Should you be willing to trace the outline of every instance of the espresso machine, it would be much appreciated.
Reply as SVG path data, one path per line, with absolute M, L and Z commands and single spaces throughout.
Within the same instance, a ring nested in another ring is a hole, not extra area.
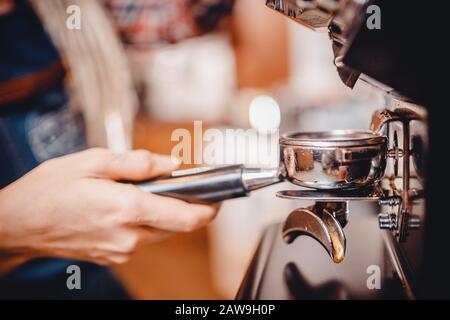
M 343 83 L 352 88 L 357 81 L 365 81 L 386 93 L 385 103 L 374 115 L 368 127 L 371 133 L 379 133 L 387 141 L 364 141 L 345 133 L 345 139 L 324 134 L 297 142 L 286 136 L 280 139 L 281 156 L 287 171 L 291 167 L 306 174 L 319 170 L 325 177 L 315 174 L 313 182 L 331 182 L 325 178 L 341 176 L 344 182 L 364 169 L 373 179 L 373 183 L 348 188 L 344 185 L 317 186 L 313 184 L 311 189 L 280 191 L 277 196 L 288 201 L 297 201 L 299 207 L 290 214 L 285 222 L 270 226 L 265 232 L 237 295 L 237 299 L 411 299 L 450 297 L 450 284 L 445 272 L 448 265 L 445 240 L 449 218 L 444 205 L 445 191 L 438 184 L 446 170 L 440 147 L 445 126 L 441 109 L 445 96 L 437 89 L 436 71 L 448 64 L 445 59 L 440 59 L 438 45 L 432 37 L 438 27 L 437 10 L 426 11 L 422 3 L 399 0 L 266 0 L 267 7 L 312 30 L 328 32 L 335 58 L 334 63 Z M 362 169 L 364 161 L 370 161 L 371 165 Z
M 446 186 L 439 186 L 439 181 L 446 181 L 445 131 L 447 132 L 445 111 L 446 91 L 439 88 L 442 83 L 436 75 L 448 65 L 448 60 L 438 41 L 432 37 L 445 19 L 438 18 L 440 11 L 434 6 L 424 8 L 424 3 L 404 0 L 266 0 L 267 7 L 312 30 L 328 32 L 334 55 L 334 64 L 343 83 L 352 89 L 358 80 L 367 82 L 385 93 L 385 101 L 373 115 L 365 130 L 345 130 L 318 132 L 299 132 L 283 134 L 280 139 L 280 162 L 278 168 L 269 169 L 247 168 L 241 165 L 178 171 L 167 177 L 136 183 L 142 190 L 193 202 L 208 203 L 246 196 L 252 191 L 283 181 L 289 181 L 294 188 L 278 192 L 275 196 L 293 203 L 295 208 L 284 222 L 272 225 L 265 231 L 237 295 L 238 299 L 410 299 L 450 297 L 450 282 L 447 272 L 449 264 L 446 243 L 450 216 L 446 211 Z

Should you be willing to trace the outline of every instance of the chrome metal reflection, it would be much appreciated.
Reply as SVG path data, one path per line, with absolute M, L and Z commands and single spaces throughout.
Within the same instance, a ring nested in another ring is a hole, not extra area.
M 346 247 L 346 241 L 345 236 L 338 218 L 333 215 L 334 210 L 327 207 L 320 208 L 316 205 L 309 208 L 303 208 L 294 210 L 288 217 L 283 228 L 283 234 L 284 240 L 288 243 L 293 242 L 298 236 L 305 235 L 309 236 L 317 240 L 325 249 L 335 263 L 339 263 L 344 260 Z M 341 202 L 341 206 L 337 209 L 346 211 L 346 204 Z M 345 225 L 346 222 L 346 218 L 342 220 Z
M 280 142 L 280 159 L 285 168 L 287 179 L 294 184 L 317 189 L 341 189 L 358 188 L 372 184 L 378 181 L 382 178 L 386 164 L 387 138 L 367 131 L 346 130 L 342 131 L 318 132 L 295 134 L 288 134 L 281 137 Z

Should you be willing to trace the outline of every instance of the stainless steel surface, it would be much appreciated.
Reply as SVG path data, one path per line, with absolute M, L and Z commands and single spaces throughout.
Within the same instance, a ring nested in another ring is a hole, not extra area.
M 400 214 L 398 219 L 399 221 L 398 231 L 399 241 L 403 242 L 406 238 L 408 229 L 408 223 L 409 217 L 411 210 L 411 205 L 409 196 L 410 188 L 410 128 L 410 121 L 406 119 L 403 123 L 403 148 L 404 152 L 403 161 L 402 198 L 402 206 Z
M 318 189 L 343 189 L 363 187 L 377 182 L 382 178 L 386 164 L 387 141 L 386 137 L 366 131 L 347 130 L 343 131 L 338 131 L 303 133 L 296 133 L 284 135 L 280 138 L 280 159 L 285 168 L 286 179 L 297 185 Z
M 344 61 L 347 52 L 352 41 L 355 37 L 355 32 L 363 25 L 369 3 L 373 0 L 266 0 L 266 6 L 311 29 L 317 31 L 327 31 L 331 40 L 334 56 L 334 62 L 341 80 L 348 86 L 353 88 L 357 80 L 364 75 L 356 68 L 349 67 Z
M 342 228 L 336 218 L 327 210 L 323 210 L 322 219 L 324 222 L 330 235 L 332 246 L 332 252 L 331 257 L 335 263 L 340 263 L 344 260 L 346 248 L 346 239 Z
M 333 16 L 333 12 L 338 9 L 338 2 L 335 1 L 323 0 L 303 1 L 293 0 L 267 0 L 265 5 L 283 14 L 297 22 L 305 26 L 314 30 L 323 29 L 327 29 L 331 22 Z
M 282 179 L 278 173 L 278 169 L 259 169 L 247 168 L 242 165 L 231 165 L 233 166 L 213 167 L 203 167 L 191 169 L 175 171 L 168 177 L 163 177 L 133 184 L 139 187 L 143 191 L 176 198 L 193 203 L 212 203 L 234 198 L 247 196 L 249 192 L 255 190 L 280 182 Z
M 248 192 L 262 188 L 282 181 L 283 180 L 279 173 L 279 169 L 261 169 L 247 168 L 243 168 L 242 174 L 242 178 L 243 184 L 245 188 Z
M 400 242 L 405 242 L 411 227 L 416 227 L 415 219 L 410 223 L 412 216 L 411 210 L 412 208 L 411 189 L 410 185 L 412 178 L 410 164 L 412 159 L 412 152 L 410 144 L 411 140 L 411 122 L 424 122 L 426 117 L 418 108 L 413 108 L 405 107 L 411 103 L 397 102 L 394 110 L 380 110 L 373 114 L 371 125 L 371 130 L 389 135 L 388 124 L 397 125 L 399 130 L 395 130 L 391 133 L 393 146 L 388 152 L 388 157 L 393 158 L 393 177 L 386 177 L 394 181 L 399 172 L 399 166 L 401 163 L 401 186 L 397 186 L 394 182 L 389 185 L 393 190 L 401 199 L 401 203 L 389 206 L 389 212 L 379 214 L 379 228 L 391 230 Z M 401 132 L 402 148 L 399 147 L 399 132 Z
M 318 213 L 314 207 L 306 209 L 304 208 L 294 210 L 288 217 L 283 227 L 283 238 L 288 243 L 292 243 L 298 236 L 305 235 L 311 236 L 319 242 L 325 249 L 335 263 L 339 263 L 344 260 L 346 244 L 345 236 L 339 223 L 333 215 L 324 209 L 319 217 Z
M 280 198 L 286 199 L 297 200 L 309 200 L 321 202 L 344 201 L 378 201 L 384 197 L 383 192 L 380 190 L 370 188 L 363 190 L 340 190 L 331 192 L 326 190 L 291 190 L 281 191 L 277 192 L 276 196 Z
M 332 131 L 304 132 L 286 133 L 280 139 L 280 144 L 301 146 L 324 147 L 354 147 L 376 145 L 385 144 L 387 140 L 386 137 L 369 131 L 361 130 L 336 130 Z
M 381 110 L 379 110 L 375 112 L 372 116 L 371 124 L 370 125 L 370 129 L 372 132 L 376 132 L 378 133 L 382 132 L 386 125 L 389 123 L 396 121 L 400 121 L 401 119 L 400 115 L 399 114 L 389 110 L 385 109 Z
M 266 6 L 311 29 L 317 31 L 329 31 L 333 40 L 338 42 L 344 44 L 347 38 L 351 35 L 351 31 L 359 24 L 362 11 L 368 1 L 366 0 L 266 0 Z
M 384 133 L 384 128 L 385 130 L 387 124 L 394 122 L 399 122 L 408 123 L 414 120 L 424 120 L 424 116 L 415 111 L 408 108 L 397 108 L 394 110 L 383 109 L 377 111 L 373 114 L 370 126 L 370 131 L 377 133 Z
M 144 191 L 161 195 L 175 198 L 193 203 L 207 203 L 218 202 L 227 199 L 246 196 L 248 192 L 245 185 L 243 184 L 242 175 L 245 168 L 241 165 L 230 166 L 211 168 L 204 168 L 174 171 L 171 176 L 159 178 L 137 183 L 131 182 Z

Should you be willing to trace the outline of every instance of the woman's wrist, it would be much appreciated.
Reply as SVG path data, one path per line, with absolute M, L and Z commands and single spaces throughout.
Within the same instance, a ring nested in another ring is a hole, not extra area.
M 16 234 L 14 237 L 11 231 L 11 225 L 15 224 L 14 219 L 21 219 L 17 217 L 19 209 L 10 207 L 14 202 L 13 195 L 9 194 L 10 190 L 8 187 L 0 190 L 0 276 L 10 272 L 30 259 L 31 257 L 25 250 L 23 243 L 19 243 Z M 26 223 L 26 221 L 19 221 L 22 225 Z
M 9 186 L 0 190 L 0 256 L 22 254 L 25 247 L 24 243 L 26 225 L 30 220 L 21 218 L 21 209 L 18 207 L 25 199 L 16 199 L 17 197 L 14 193 L 12 186 Z

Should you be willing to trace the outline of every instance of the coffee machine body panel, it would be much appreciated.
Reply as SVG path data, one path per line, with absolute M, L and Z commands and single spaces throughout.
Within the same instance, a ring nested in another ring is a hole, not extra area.
M 283 237 L 283 224 L 271 225 L 264 234 L 259 247 L 236 297 L 242 299 L 404 299 L 439 297 L 449 297 L 450 291 L 446 273 L 450 265 L 445 250 L 445 240 L 450 217 L 440 210 L 445 206 L 445 190 L 436 184 L 446 169 L 442 152 L 442 132 L 448 129 L 446 117 L 438 107 L 445 97 L 445 92 L 438 89 L 441 79 L 435 77 L 437 71 L 449 62 L 439 58 L 439 45 L 432 36 L 438 27 L 433 2 L 425 8 L 405 0 L 394 1 L 386 0 L 360 1 L 335 1 L 340 4 L 331 10 L 331 17 L 327 22 L 338 74 L 347 86 L 353 87 L 356 81 L 368 82 L 386 93 L 386 104 L 379 107 L 388 110 L 385 115 L 396 114 L 400 116 L 385 126 L 384 133 L 388 139 L 388 164 L 381 186 L 400 201 L 381 201 L 377 203 L 350 203 L 350 213 L 344 231 L 347 244 L 345 258 L 339 265 L 333 262 L 317 241 L 307 236 L 299 236 L 291 243 L 287 243 Z M 296 20 L 303 19 L 301 15 L 303 2 L 267 0 L 268 6 Z M 367 10 L 372 6 L 379 7 L 381 14 L 381 28 L 369 28 L 367 22 L 374 10 Z M 320 11 L 330 12 L 320 0 L 308 3 Z M 312 203 L 299 200 L 299 207 L 306 207 Z M 356 19 L 344 20 L 347 15 Z M 289 8 L 283 7 L 287 3 L 291 4 Z M 300 21 L 308 26 L 308 21 Z M 357 2 L 361 5 L 348 5 Z
M 252 262 L 236 298 L 257 300 L 274 299 L 302 300 L 321 299 L 406 299 L 407 295 L 402 282 L 398 276 L 392 264 L 388 262 L 386 248 L 384 244 L 385 231 L 377 230 L 377 221 L 376 208 L 364 206 L 352 209 L 363 210 L 350 219 L 345 229 L 347 241 L 347 252 L 344 261 L 336 265 L 327 255 L 318 243 L 309 237 L 303 236 L 298 237 L 292 244 L 286 244 L 282 239 L 282 224 L 276 224 L 269 227 L 264 234 L 258 250 Z

